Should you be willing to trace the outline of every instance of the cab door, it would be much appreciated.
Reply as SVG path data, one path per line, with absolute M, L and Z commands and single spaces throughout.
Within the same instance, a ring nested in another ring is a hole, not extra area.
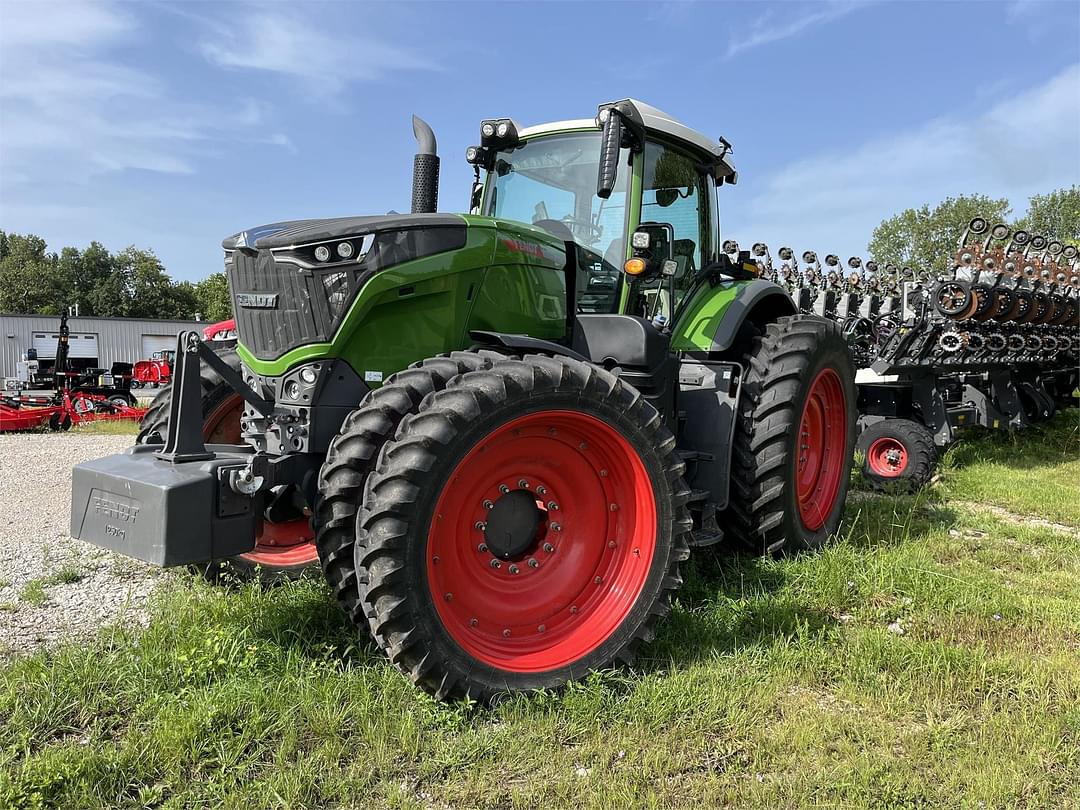
M 642 292 L 648 317 L 663 315 L 670 321 L 691 286 L 698 271 L 713 258 L 714 252 L 710 185 L 706 173 L 699 168 L 699 162 L 682 150 L 661 142 L 651 140 L 646 142 L 643 158 L 641 210 L 640 219 L 642 223 L 666 223 L 673 228 L 673 257 L 677 265 L 676 275 L 670 288 L 666 280 L 658 279 L 644 286 Z

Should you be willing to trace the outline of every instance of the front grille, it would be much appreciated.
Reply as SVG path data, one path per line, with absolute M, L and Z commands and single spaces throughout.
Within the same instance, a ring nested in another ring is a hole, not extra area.
M 239 340 L 259 360 L 274 360 L 298 345 L 329 341 L 336 325 L 323 285 L 323 273 L 291 264 L 275 262 L 270 250 L 260 250 L 256 256 L 245 255 L 239 251 L 233 251 L 227 265 Z M 241 306 L 238 296 L 247 295 L 246 302 L 256 302 L 262 306 Z M 277 294 L 277 298 L 272 300 L 266 297 L 251 296 L 252 293 Z

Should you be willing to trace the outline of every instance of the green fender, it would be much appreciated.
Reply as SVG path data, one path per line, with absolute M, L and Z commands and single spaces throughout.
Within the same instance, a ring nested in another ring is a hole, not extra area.
M 693 291 L 677 317 L 672 332 L 671 348 L 677 351 L 700 352 L 722 352 L 731 347 L 742 325 L 748 317 L 759 323 L 767 322 L 784 315 L 796 314 L 797 308 L 785 289 L 775 283 L 759 279 L 746 280 L 725 280 L 715 285 L 703 284 Z

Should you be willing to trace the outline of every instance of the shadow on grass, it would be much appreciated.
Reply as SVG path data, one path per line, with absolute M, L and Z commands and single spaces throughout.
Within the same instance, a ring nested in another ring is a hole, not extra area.
M 768 647 L 780 640 L 823 638 L 836 630 L 837 619 L 820 608 L 800 601 L 794 589 L 786 588 L 788 577 L 802 566 L 818 564 L 819 553 L 804 552 L 781 559 L 762 558 L 720 547 L 698 550 L 682 568 L 685 583 L 677 595 L 677 606 L 659 626 L 655 640 L 643 647 L 635 668 L 646 672 L 691 665 L 696 661 L 750 647 Z M 316 575 L 302 582 L 289 584 L 252 601 L 257 609 L 237 611 L 230 620 L 244 622 L 251 633 L 290 652 L 346 667 L 382 664 L 384 657 L 367 632 L 355 629 Z M 925 492 L 912 495 L 862 494 L 849 502 L 837 542 L 861 554 L 916 542 L 929 534 L 955 526 L 959 514 Z

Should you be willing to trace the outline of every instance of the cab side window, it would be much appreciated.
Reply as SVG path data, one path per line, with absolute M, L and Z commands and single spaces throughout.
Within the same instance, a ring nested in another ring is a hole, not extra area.
M 677 307 L 681 299 L 692 283 L 696 272 L 702 268 L 711 254 L 708 197 L 704 176 L 697 168 L 695 161 L 683 152 L 659 143 L 650 141 L 646 143 L 644 154 L 643 189 L 641 222 L 669 223 L 674 231 L 673 255 L 678 267 L 675 279 L 675 301 L 669 302 L 672 308 Z

